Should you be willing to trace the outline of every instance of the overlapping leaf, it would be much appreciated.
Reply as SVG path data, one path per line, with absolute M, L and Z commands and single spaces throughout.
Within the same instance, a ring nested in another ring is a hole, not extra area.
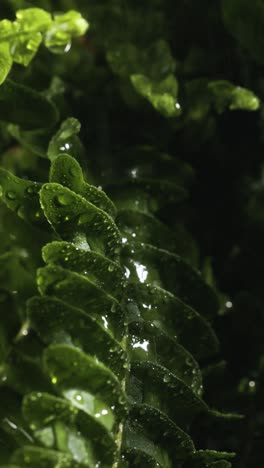
M 72 38 L 84 34 L 88 27 L 87 21 L 77 12 L 73 10 L 63 14 L 52 15 L 44 10 L 37 8 L 28 8 L 23 10 L 18 10 L 16 14 L 16 19 L 14 22 L 5 19 L 0 21 L 0 62 L 2 65 L 0 75 L 0 85 L 4 82 L 12 66 L 13 62 L 28 66 L 36 54 L 42 41 L 47 48 L 56 53 L 66 52 L 70 49 Z

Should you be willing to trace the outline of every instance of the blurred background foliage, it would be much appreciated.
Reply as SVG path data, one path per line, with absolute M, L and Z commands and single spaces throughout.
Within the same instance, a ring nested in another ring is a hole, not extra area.
M 61 120 L 70 115 L 83 122 L 80 135 L 83 147 L 77 137 L 78 129 L 74 120 L 67 126 L 73 151 L 85 165 L 87 174 L 92 173 L 101 186 L 106 186 L 114 175 L 125 176 L 130 146 L 148 146 L 191 165 L 193 171 L 189 180 L 190 197 L 172 212 L 169 206 L 162 214 L 164 220 L 176 228 L 181 223 L 190 231 L 198 246 L 195 261 L 207 281 L 218 290 L 222 305 L 215 326 L 221 345 L 222 361 L 205 363 L 206 399 L 211 405 L 247 415 L 244 420 L 205 427 L 197 421 L 196 438 L 200 445 L 215 446 L 218 439 L 220 447 L 238 452 L 234 467 L 261 467 L 263 462 L 264 416 L 263 394 L 264 372 L 263 327 L 264 323 L 264 242 L 264 169 L 263 162 L 264 140 L 264 52 L 264 3 L 260 0 L 200 0 L 103 0 L 37 0 L 33 2 L 21 0 L 1 0 L 1 17 L 13 19 L 16 9 L 36 6 L 50 11 L 76 9 L 91 23 L 87 36 L 75 42 L 70 54 L 61 56 L 59 60 L 43 47 L 27 69 L 15 64 L 9 77 L 42 92 L 58 105 Z M 53 131 L 34 131 L 22 128 L 15 122 L 8 125 L 0 123 L 2 166 L 20 176 L 40 181 L 45 180 L 48 164 L 45 158 Z M 9 240 L 0 230 L 1 252 L 6 251 L 9 245 L 25 245 L 24 252 L 19 252 L 22 267 L 31 275 L 39 261 L 38 253 L 45 237 L 35 244 L 28 258 L 28 230 L 21 243 L 22 229 L 13 227 L 14 233 Z M 1 215 L 3 222 L 17 226 L 4 211 Z M 7 273 L 1 269 L 0 277 L 2 285 Z

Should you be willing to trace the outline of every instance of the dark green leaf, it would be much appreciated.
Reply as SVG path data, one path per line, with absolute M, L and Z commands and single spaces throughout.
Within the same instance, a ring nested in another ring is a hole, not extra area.
M 64 240 L 74 242 L 81 248 L 87 250 L 91 249 L 104 255 L 115 261 L 119 259 L 120 243 L 120 234 L 109 215 L 85 199 L 81 196 L 76 194 L 67 188 L 55 183 L 50 183 L 44 185 L 40 193 L 41 204 L 44 211 L 45 215 L 56 231 Z
M 112 202 L 102 190 L 98 189 L 94 186 L 89 184 L 84 181 L 83 172 L 78 162 L 73 158 L 67 154 L 57 154 L 51 165 L 50 174 L 50 182 L 54 183 L 58 183 L 68 188 L 85 198 L 85 199 L 99 208 L 107 212 L 110 216 L 115 217 L 116 213 L 116 209 Z
M 44 297 L 34 297 L 28 303 L 28 314 L 31 325 L 37 332 L 45 344 L 71 344 L 81 349 L 95 358 L 96 357 L 110 368 L 119 376 L 123 375 L 125 370 L 126 358 L 125 353 L 119 343 L 114 340 L 110 334 L 87 314 L 81 310 L 71 306 L 57 299 L 43 296 Z M 89 335 L 89 340 L 86 339 Z
M 0 168 L 0 194 L 3 201 L 11 210 L 16 212 L 19 217 L 33 224 L 37 225 L 45 223 L 45 219 L 40 207 L 39 198 L 39 194 L 42 184 L 18 178 L 16 176 L 2 168 Z
M 98 321 L 102 326 L 119 339 L 124 335 L 124 314 L 118 301 L 99 286 L 90 278 L 60 267 L 53 265 L 49 265 L 38 270 L 37 279 L 37 283 L 41 294 L 45 294 L 55 296 L 61 300 L 73 306 L 81 309 Z
M 73 118 L 68 118 L 62 123 L 58 131 L 53 137 L 50 142 L 48 147 L 47 154 L 50 160 L 53 161 L 60 154 L 64 151 L 67 153 L 76 152 L 76 148 L 79 151 L 80 143 L 78 136 L 81 127 L 80 123 L 77 119 Z M 78 155 L 74 154 L 72 155 L 76 157 Z
M 115 417 L 122 418 L 126 412 L 126 398 L 119 381 L 113 373 L 101 363 L 97 360 L 77 349 L 71 346 L 63 345 L 52 345 L 47 348 L 44 353 L 44 365 L 51 381 L 58 391 L 75 406 L 92 415 L 98 418 L 106 427 L 115 421 Z M 115 406 L 115 416 L 110 408 Z
M 105 257 L 93 251 L 79 249 L 70 243 L 62 242 L 53 242 L 48 244 L 44 247 L 42 252 L 44 261 L 48 264 L 54 264 L 78 273 L 91 280 L 115 298 L 121 298 L 124 284 L 124 278 L 123 271 L 117 263 L 111 261 Z
M 222 0 L 222 9 L 224 21 L 229 31 L 244 48 L 250 53 L 251 57 L 259 63 L 264 64 L 263 54 L 264 40 L 264 35 L 262 27 L 264 20 L 264 6 L 262 1 L 257 0 L 249 3 L 247 0 Z
M 48 448 L 56 449 L 62 452 L 68 453 L 77 461 L 84 464 L 93 466 L 97 463 L 109 464 L 112 459 L 115 449 L 114 441 L 109 431 L 101 424 L 100 419 L 93 417 L 72 405 L 66 400 L 43 393 L 33 393 L 28 395 L 24 398 L 22 411 L 25 419 L 29 424 L 33 432 L 34 436 L 40 443 Z
M 10 80 L 6 80 L 0 87 L 0 119 L 11 123 L 19 125 L 24 129 L 32 129 L 52 127 L 56 122 L 58 118 L 57 110 L 53 104 L 41 94 L 29 88 Z

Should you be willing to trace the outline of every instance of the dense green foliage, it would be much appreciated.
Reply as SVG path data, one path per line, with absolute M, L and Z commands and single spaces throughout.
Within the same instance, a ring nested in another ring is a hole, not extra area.
M 218 1 L 168 0 L 74 0 L 46 1 L 2 0 L 0 24 L 0 268 L 0 379 L 1 383 L 0 462 L 1 468 L 72 468 L 127 467 L 198 468 L 260 467 L 263 463 L 261 444 L 264 422 L 264 411 L 261 395 L 263 384 L 263 289 L 262 285 L 263 181 L 262 155 L 263 147 L 263 7 L 261 1 L 227 0 Z

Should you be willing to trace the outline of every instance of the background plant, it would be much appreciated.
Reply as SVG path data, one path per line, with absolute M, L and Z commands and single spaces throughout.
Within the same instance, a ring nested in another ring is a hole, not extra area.
M 1 16 L 9 19 L 0 30 L 2 70 L 0 96 L 2 170 L 1 175 L 2 198 L 9 209 L 1 207 L 2 358 L 2 462 L 26 466 L 111 466 L 118 458 L 122 441 L 123 464 L 130 466 L 229 466 L 228 454 L 211 452 L 205 449 L 237 451 L 236 466 L 259 466 L 261 462 L 262 404 L 261 400 L 262 372 L 262 241 L 262 84 L 261 34 L 262 8 L 259 2 L 248 4 L 242 0 L 213 3 L 154 1 L 141 3 L 117 0 L 101 4 L 91 1 L 34 2 L 34 6 L 53 11 L 80 10 L 90 25 L 88 35 L 69 48 L 71 37 L 83 33 L 87 26 L 78 12 L 53 17 L 34 9 L 34 23 L 40 27 L 33 35 L 27 21 L 33 11 L 20 12 L 15 23 L 15 10 L 31 7 L 30 2 L 4 1 Z M 245 421 L 209 408 L 246 414 Z M 212 320 L 221 342 L 221 355 L 211 324 Z M 201 370 L 202 369 L 206 405 L 201 399 Z M 7 38 L 6 27 L 19 34 Z M 54 43 L 49 43 L 48 28 L 52 28 Z M 96 403 L 91 411 L 91 396 L 96 393 Z M 44 245 L 43 256 L 47 266 L 43 267 L 40 250 Z M 118 208 L 104 195 L 102 186 Z M 35 274 L 39 267 L 37 281 L 40 297 L 37 292 Z M 62 56 L 53 55 L 41 43 Z M 79 163 L 89 184 L 84 183 Z M 205 451 L 194 452 L 194 444 Z M 81 379 L 90 374 L 89 383 Z M 60 24 L 67 32 L 61 35 Z M 202 270 L 203 280 L 196 272 Z

